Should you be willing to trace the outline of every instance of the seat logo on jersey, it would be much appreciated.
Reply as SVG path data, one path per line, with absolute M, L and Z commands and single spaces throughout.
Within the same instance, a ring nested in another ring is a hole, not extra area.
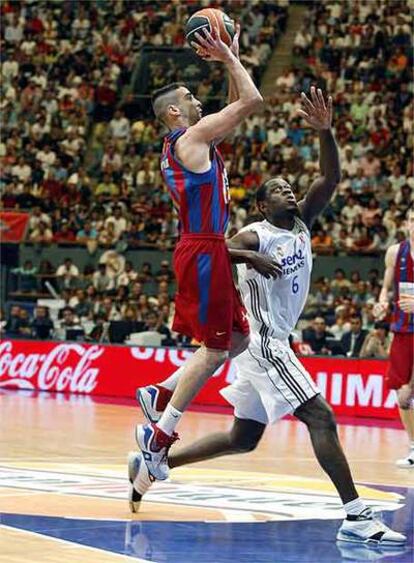
M 305 266 L 305 257 L 304 253 L 302 249 L 298 249 L 294 254 L 286 256 L 281 260 L 281 265 L 283 269 L 283 274 L 288 275 L 293 273 Z

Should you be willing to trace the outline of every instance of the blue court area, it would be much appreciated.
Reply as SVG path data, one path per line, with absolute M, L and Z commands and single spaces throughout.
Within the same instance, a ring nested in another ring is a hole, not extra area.
M 207 522 L 121 521 L 34 516 L 19 514 L 1 514 L 1 524 L 84 545 L 153 562 L 208 563 L 238 562 L 243 563 L 286 563 L 290 562 L 327 563 L 374 561 L 388 561 L 394 563 L 412 563 L 414 559 L 413 539 L 414 517 L 414 488 L 376 487 L 381 490 L 397 492 L 405 497 L 404 506 L 393 512 L 385 512 L 381 515 L 385 523 L 408 536 L 408 544 L 403 548 L 395 550 L 367 547 L 356 544 L 336 542 L 335 537 L 340 520 L 310 520 L 244 523 Z

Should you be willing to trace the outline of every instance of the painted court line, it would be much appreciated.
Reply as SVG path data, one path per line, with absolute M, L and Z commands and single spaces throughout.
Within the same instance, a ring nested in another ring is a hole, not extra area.
M 80 549 L 91 550 L 100 553 L 104 553 L 107 557 L 108 555 L 112 556 L 136 563 L 158 563 L 154 561 L 146 559 L 142 559 L 121 554 L 111 551 L 105 550 L 98 548 L 75 543 L 70 541 L 36 532 L 31 531 L 6 525 L 0 525 L 0 529 L 1 528 L 15 532 L 19 532 L 30 535 L 47 540 L 52 540 L 58 543 L 63 544 L 73 549 Z

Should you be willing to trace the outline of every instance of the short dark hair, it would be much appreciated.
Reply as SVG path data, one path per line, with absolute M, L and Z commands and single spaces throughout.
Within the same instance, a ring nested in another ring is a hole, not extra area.
M 267 194 L 268 182 L 269 181 L 265 182 L 257 189 L 256 194 L 256 205 L 257 203 L 265 201 Z
M 151 97 L 151 101 L 154 114 L 159 119 L 161 118 L 160 113 L 156 106 L 156 102 L 162 97 L 176 90 L 181 87 L 186 87 L 184 83 L 180 82 L 173 82 L 158 89 L 153 92 Z
M 159 97 L 177 89 L 181 87 L 186 87 L 184 83 L 180 82 L 173 82 L 160 88 L 156 90 L 152 93 L 151 100 L 152 104 L 153 104 L 155 100 Z
M 360 312 L 355 312 L 351 315 L 351 319 L 357 319 L 362 322 L 362 316 Z

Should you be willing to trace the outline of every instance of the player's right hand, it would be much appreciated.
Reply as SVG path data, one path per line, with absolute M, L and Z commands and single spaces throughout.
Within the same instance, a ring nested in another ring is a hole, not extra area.
M 249 265 L 266 278 L 277 278 L 282 276 L 283 271 L 282 267 L 275 259 L 268 255 L 253 251 L 250 260 Z
M 203 34 L 197 32 L 194 37 L 199 45 L 199 47 L 196 52 L 202 58 L 209 61 L 219 61 L 225 63 L 231 62 L 235 56 L 230 49 L 220 38 L 215 28 L 213 26 L 211 33 L 204 30 Z
M 375 319 L 379 321 L 384 319 L 386 317 L 388 310 L 389 306 L 388 302 L 379 302 L 374 305 L 373 310 L 373 314 L 375 318 Z

